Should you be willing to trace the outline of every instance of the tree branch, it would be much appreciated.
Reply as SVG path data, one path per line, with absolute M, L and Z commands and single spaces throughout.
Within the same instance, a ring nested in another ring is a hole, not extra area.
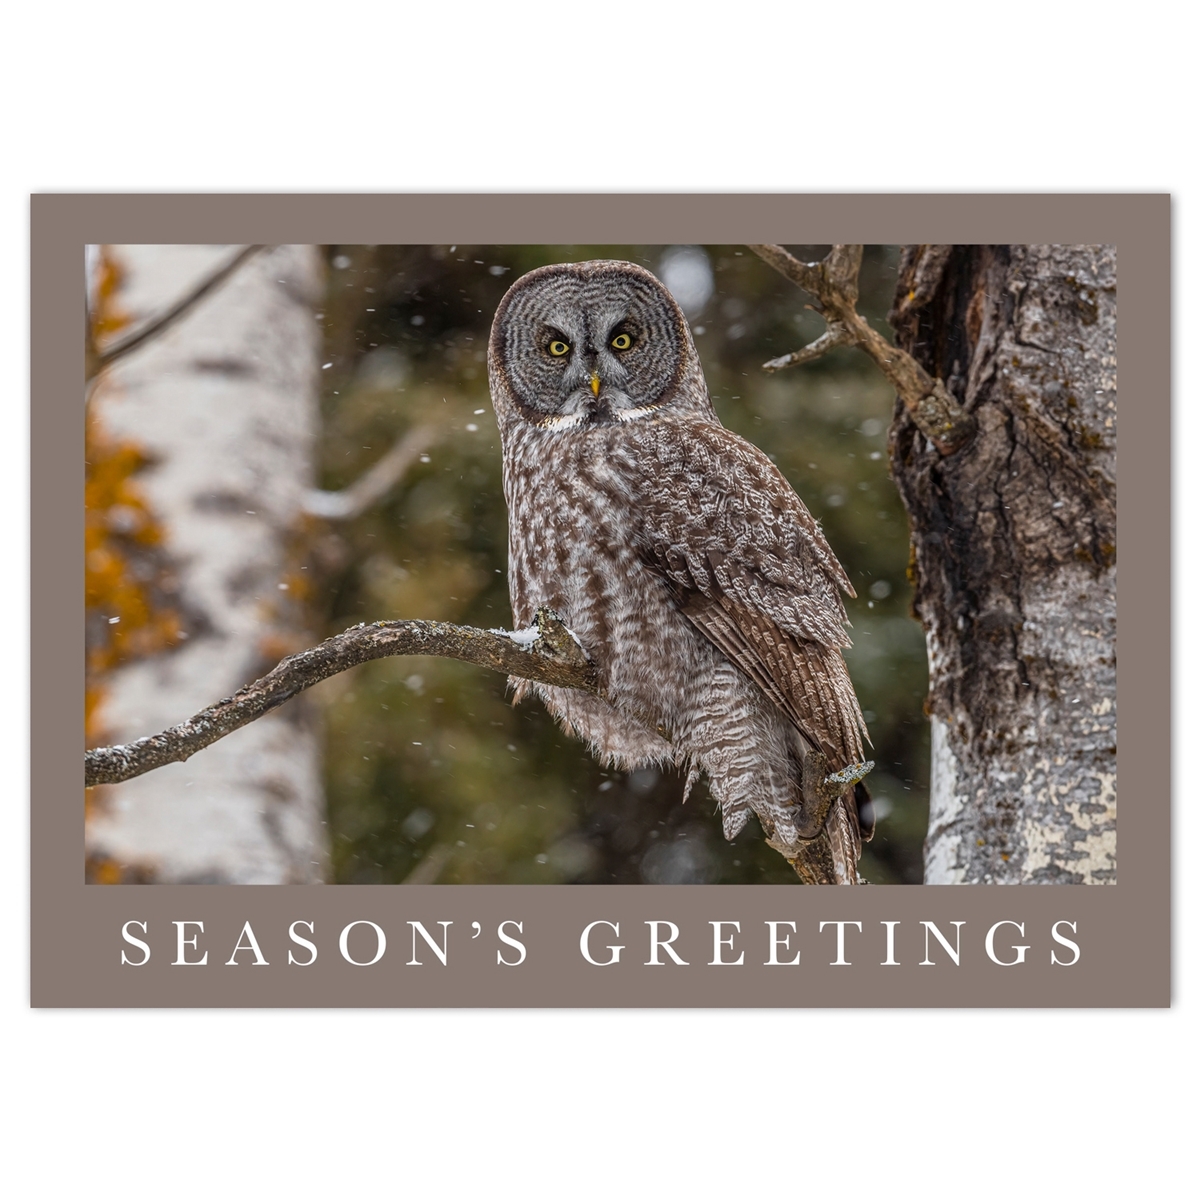
M 750 249 L 781 274 L 815 297 L 829 327 L 823 336 L 801 350 L 764 364 L 767 371 L 811 361 L 836 345 L 855 344 L 872 357 L 897 392 L 919 428 L 942 455 L 949 455 L 963 446 L 974 435 L 976 423 L 939 380 L 934 380 L 909 353 L 890 344 L 857 313 L 858 281 L 863 249 L 862 245 L 836 245 L 820 263 L 803 263 L 778 245 L 750 245 Z
M 852 333 L 840 322 L 831 323 L 821 336 L 802 349 L 763 364 L 764 369 L 773 371 L 796 365 L 800 365 L 819 358 L 827 351 L 837 346 L 854 344 L 855 339 Z
M 170 763 L 186 761 L 191 755 L 268 713 L 316 683 L 366 661 L 393 656 L 422 655 L 452 658 L 543 684 L 601 693 L 595 669 L 570 631 L 551 610 L 540 608 L 530 629 L 513 633 L 418 620 L 389 621 L 357 626 L 282 661 L 265 676 L 174 727 L 127 744 L 93 749 L 85 752 L 85 786 L 119 783 Z
M 218 287 L 252 257 L 266 247 L 262 245 L 248 245 L 238 252 L 226 263 L 208 276 L 167 310 L 148 321 L 139 328 L 102 351 L 94 351 L 86 357 L 85 382 L 90 383 L 99 373 L 144 344 L 163 333 L 185 315 L 206 296 Z
M 305 513 L 331 520 L 349 520 L 359 515 L 385 496 L 405 474 L 419 455 L 434 442 L 437 432 L 433 426 L 421 425 L 410 430 L 396 441 L 392 448 L 364 473 L 362 477 L 346 488 L 336 492 L 311 489 L 303 496 L 302 507 Z

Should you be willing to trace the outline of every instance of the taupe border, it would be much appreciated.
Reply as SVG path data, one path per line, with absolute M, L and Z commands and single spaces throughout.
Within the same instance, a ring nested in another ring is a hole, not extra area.
M 43 1006 L 1161 1006 L 1170 1003 L 1170 815 L 1169 672 L 1170 200 L 1160 195 L 46 195 L 32 198 L 32 858 L 31 1003 Z M 83 247 L 88 242 L 443 242 L 575 242 L 1081 242 L 1118 244 L 1119 278 L 1121 539 L 1119 692 L 1123 762 L 1136 764 L 1121 800 L 1119 884 L 1112 887 L 879 887 L 848 889 L 785 887 L 89 887 L 83 883 L 80 754 L 64 728 L 82 729 L 82 339 L 79 334 Z M 351 967 L 338 954 L 338 931 L 355 920 L 373 920 L 389 933 L 388 953 L 375 967 Z M 620 922 L 626 951 L 615 967 L 590 967 L 579 954 L 579 932 L 594 919 Z M 408 966 L 410 921 L 452 921 L 449 965 Z M 998 920 L 1025 922 L 1028 959 L 1020 966 L 998 967 L 983 953 L 985 931 Z M 675 921 L 686 966 L 645 967 L 648 919 Z M 764 966 L 767 920 L 796 922 L 799 967 Z M 203 920 L 209 966 L 173 967 L 177 920 Z M 517 968 L 496 964 L 494 926 L 502 919 L 522 920 L 529 959 Z M 741 921 L 744 966 L 712 966 L 712 921 Z M 312 967 L 287 966 L 287 926 L 294 921 L 314 921 L 320 956 Z M 948 934 L 962 920 L 962 962 L 956 968 L 936 943 L 925 967 L 921 920 L 935 921 Z M 146 920 L 153 957 L 144 967 L 122 966 L 121 925 Z M 246 919 L 252 922 L 270 966 L 223 966 Z M 1074 967 L 1052 965 L 1051 924 L 1075 921 L 1082 953 Z M 831 966 L 835 931 L 818 923 L 861 920 L 865 931 L 848 930 L 849 966 Z M 897 921 L 897 966 L 884 966 L 882 921 Z

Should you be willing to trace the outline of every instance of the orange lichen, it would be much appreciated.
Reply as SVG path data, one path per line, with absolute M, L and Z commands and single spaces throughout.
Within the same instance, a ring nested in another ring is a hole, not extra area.
M 163 533 L 133 478 L 151 460 L 135 444 L 106 437 L 94 415 L 87 421 L 85 496 L 85 603 L 91 635 L 87 651 L 86 729 L 89 738 L 99 731 L 93 728 L 105 676 L 123 662 L 153 654 L 177 642 L 183 626 L 177 609 L 155 603 L 162 570 L 146 552 L 162 546 Z
M 129 325 L 129 317 L 120 305 L 118 296 L 124 281 L 124 272 L 120 264 L 111 254 L 108 246 L 101 246 L 97 268 L 90 315 L 92 328 L 91 333 L 94 342 L 100 343 Z
M 152 460 L 136 443 L 107 435 L 100 416 L 102 390 L 92 396 L 85 424 L 85 626 L 86 632 L 85 743 L 92 746 L 105 740 L 100 711 L 112 670 L 124 663 L 156 653 L 179 642 L 184 624 L 179 610 L 170 600 L 175 581 L 163 554 L 164 532 L 134 479 Z M 117 300 L 123 272 L 105 247 L 101 250 L 91 314 L 93 340 L 109 336 L 129 323 Z M 96 871 L 92 876 L 102 882 L 112 872 Z
M 107 856 L 99 854 L 88 854 L 85 863 L 85 882 L 90 883 L 113 885 L 118 884 L 147 884 L 156 882 L 155 873 L 152 868 L 137 864 L 122 864 Z

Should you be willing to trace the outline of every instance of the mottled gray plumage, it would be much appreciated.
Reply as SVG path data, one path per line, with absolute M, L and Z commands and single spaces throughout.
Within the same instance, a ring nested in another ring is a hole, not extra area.
M 722 811 L 725 837 L 734 838 L 754 812 L 774 846 L 802 869 L 819 841 L 838 881 L 854 884 L 861 837 L 859 807 L 867 793 L 854 779 L 840 787 L 821 780 L 862 760 L 862 717 L 840 650 L 848 644 L 841 591 L 855 594 L 815 520 L 765 453 L 721 426 L 712 406 L 687 322 L 666 288 L 649 272 L 628 262 L 598 261 L 540 268 L 516 280 L 496 311 L 489 348 L 491 390 L 502 439 L 510 534 L 509 580 L 515 626 L 525 628 L 543 603 L 561 615 L 598 667 L 606 697 L 519 682 L 518 699 L 531 685 L 554 715 L 607 762 L 624 769 L 664 763 L 706 773 Z

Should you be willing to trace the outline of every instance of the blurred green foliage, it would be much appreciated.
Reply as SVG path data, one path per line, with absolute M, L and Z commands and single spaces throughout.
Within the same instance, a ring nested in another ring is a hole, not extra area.
M 513 709 L 499 675 L 447 660 L 406 658 L 370 663 L 320 686 L 329 728 L 326 767 L 335 880 L 348 883 L 428 882 L 479 883 L 795 882 L 795 876 L 752 821 L 734 844 L 724 843 L 714 802 L 703 785 L 681 806 L 682 779 L 674 773 L 605 771 L 532 700 Z M 433 423 L 438 440 L 383 502 L 354 521 L 329 526 L 316 543 L 325 578 L 325 633 L 379 619 L 436 618 L 486 627 L 511 627 L 505 572 L 507 551 L 499 440 L 488 394 L 485 355 L 492 314 L 511 281 L 539 264 L 604 257 L 632 260 L 660 273 L 673 248 L 662 246 L 378 246 L 327 246 L 328 292 L 320 319 L 326 332 L 320 486 L 337 490 L 356 480 L 408 428 Z M 855 647 L 846 654 L 871 733 L 877 767 L 868 782 L 878 802 L 879 830 L 864 852 L 861 871 L 873 883 L 921 882 L 921 847 L 927 822 L 928 728 L 922 710 L 927 684 L 924 638 L 909 612 L 907 521 L 887 471 L 886 436 L 894 396 L 872 363 L 853 349 L 839 349 L 813 364 L 768 376 L 760 364 L 814 339 L 825 327 L 802 293 L 741 246 L 704 246 L 712 294 L 689 318 L 721 421 L 769 452 L 820 522 L 859 593 L 848 605 Z M 896 276 L 899 247 L 867 247 L 862 274 L 860 310 L 883 332 Z M 789 247 L 805 260 L 820 258 L 828 246 Z

